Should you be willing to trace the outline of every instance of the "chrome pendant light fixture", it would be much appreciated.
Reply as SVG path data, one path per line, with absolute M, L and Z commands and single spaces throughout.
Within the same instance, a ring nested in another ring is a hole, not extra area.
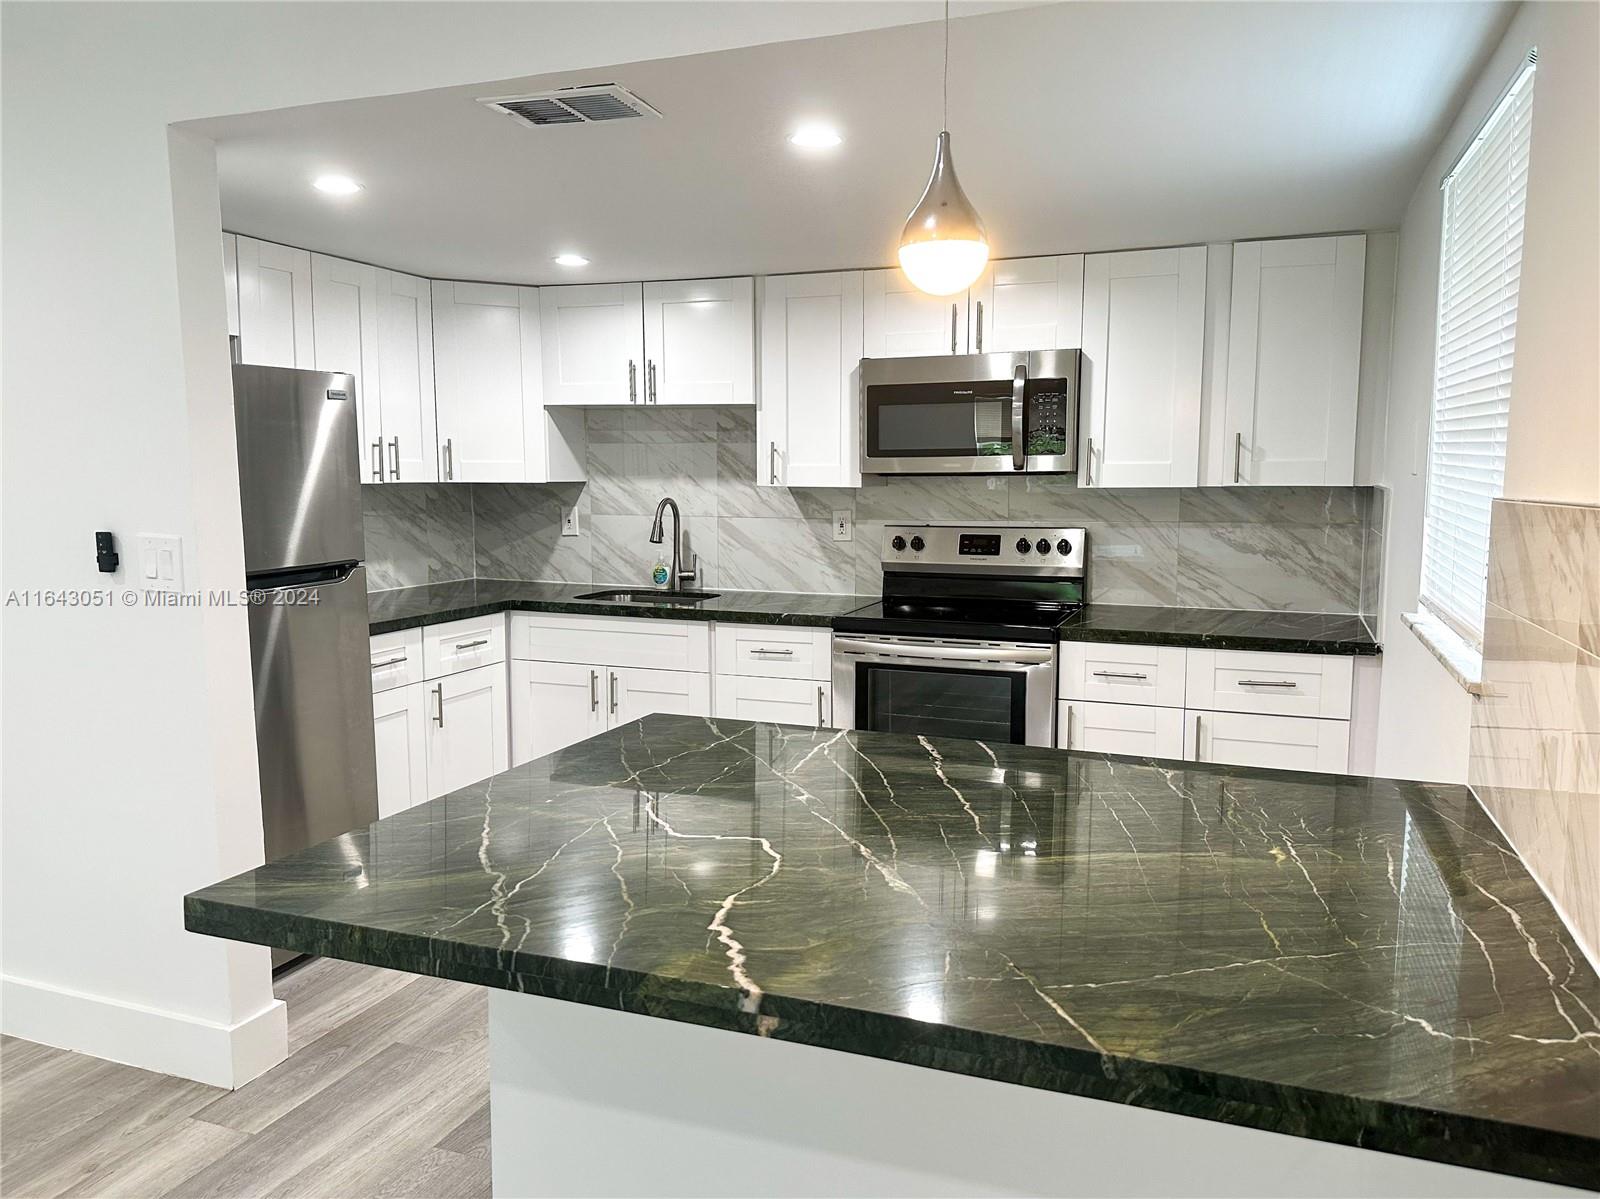
M 982 220 L 961 187 L 953 166 L 948 120 L 949 5 L 945 0 L 944 13 L 943 125 L 938 136 L 932 173 L 923 195 L 906 221 L 899 243 L 898 258 L 903 271 L 917 288 L 932 295 L 949 295 L 965 290 L 980 276 L 989 258 L 989 246 Z

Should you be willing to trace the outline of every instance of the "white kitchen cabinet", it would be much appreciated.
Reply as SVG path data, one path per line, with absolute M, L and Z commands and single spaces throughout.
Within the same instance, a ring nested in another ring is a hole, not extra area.
M 376 692 L 373 697 L 378 802 L 380 819 L 411 807 L 430 798 L 427 782 L 427 721 L 425 705 L 429 690 L 424 684 L 417 683 Z
M 1344 236 L 1238 243 L 1234 244 L 1225 412 L 1225 452 L 1213 484 L 1346 486 L 1353 483 L 1365 258 L 1365 236 Z
M 235 239 L 238 280 L 241 363 L 314 369 L 311 256 L 309 252 L 241 236 Z
M 596 665 L 559 662 L 517 661 L 510 664 L 512 730 L 511 735 L 511 764 L 515 767 L 603 732 L 607 726 L 607 669 Z
M 865 271 L 863 275 L 864 309 L 864 358 L 886 358 L 964 353 L 968 344 L 968 299 L 966 291 L 950 297 L 931 296 L 917 289 L 899 269 Z
M 1184 757 L 1183 710 L 1144 705 L 1065 700 L 1059 703 L 1057 738 L 1059 748 L 1091 752 L 1174 759 Z
M 1088 398 L 1080 448 L 1079 485 L 1099 487 L 1192 487 L 1198 484 L 1201 394 L 1205 324 L 1206 248 L 1196 247 L 1088 255 L 1084 271 L 1082 387 Z
M 643 287 L 638 283 L 610 284 L 546 287 L 539 290 L 539 315 L 544 346 L 542 370 L 543 400 L 547 406 L 602 406 L 645 402 Z
M 377 267 L 314 253 L 311 257 L 311 306 L 314 352 L 310 366 L 315 370 L 344 372 L 354 377 L 363 482 L 382 483 L 389 474 L 384 454 L 380 407 L 379 335 Z
M 715 677 L 713 713 L 716 717 L 823 727 L 832 727 L 832 697 L 830 683 L 811 679 L 778 678 L 749 675 L 720 674 Z
M 695 405 L 749 405 L 755 403 L 755 331 L 754 278 L 744 277 L 644 283 L 642 300 L 645 366 L 643 398 L 649 404 L 672 406 Z
M 659 713 L 707 717 L 711 715 L 710 676 L 702 673 L 645 669 L 630 667 L 607 668 L 607 695 L 608 727 L 616 727 L 648 715 Z
M 841 272 L 826 274 L 775 276 L 764 279 L 761 309 L 761 399 L 757 417 L 757 484 L 764 486 L 819 487 L 860 487 L 858 369 L 863 347 L 863 272 Z
M 223 261 L 227 331 L 231 338 L 240 335 L 237 241 L 235 234 L 223 233 L 222 238 Z
M 1317 772 L 1344 773 L 1349 765 L 1349 721 L 1235 712 L 1185 712 L 1184 757 L 1199 762 Z
M 513 613 L 511 619 L 511 656 L 518 659 L 556 662 L 593 663 L 663 670 L 710 673 L 710 625 L 704 621 L 534 613 Z
M 425 695 L 426 759 L 429 798 L 435 798 L 509 769 L 507 673 L 502 663 L 446 676 L 423 684 Z
M 1187 708 L 1348 720 L 1352 710 L 1353 661 L 1350 657 L 1287 653 L 1194 649 L 1188 650 L 1184 700 Z
M 1064 642 L 1059 651 L 1059 690 L 1061 699 L 1150 705 L 1181 708 L 1185 698 L 1186 651 L 1182 648 L 1108 643 Z
M 378 413 L 377 429 L 383 443 L 387 480 L 393 482 L 437 482 L 439 473 L 431 286 L 428 280 L 381 269 L 376 272 L 378 331 L 378 387 L 375 395 L 369 390 L 365 411 Z
M 377 692 L 421 682 L 424 677 L 424 660 L 421 629 L 413 628 L 369 637 L 372 691 Z
M 1078 348 L 1082 343 L 1082 319 L 1084 284 L 1084 258 L 1083 254 L 993 261 L 969 292 L 971 336 L 968 348 L 971 352 L 1005 352 Z

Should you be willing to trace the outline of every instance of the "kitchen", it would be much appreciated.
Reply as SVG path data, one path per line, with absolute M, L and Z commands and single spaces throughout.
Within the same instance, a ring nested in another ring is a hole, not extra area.
M 1192 1177 L 1125 1165 L 1134 1137 L 1167 1136 L 1234 1193 L 1540 1193 L 1595 1185 L 1593 732 L 1589 448 L 1521 418 L 1524 369 L 1540 375 L 1541 328 L 1577 268 L 1537 239 L 1541 119 L 1578 147 L 1593 71 L 1545 47 L 1593 33 L 1592 5 L 1398 7 L 1382 30 L 1268 7 L 1206 6 L 1219 28 L 1285 56 L 1206 104 L 1235 114 L 1283 72 L 1352 71 L 1403 108 L 1410 149 L 1373 167 L 1377 124 L 1337 140 L 1327 95 L 1309 86 L 1242 157 L 1213 140 L 1212 185 L 1129 206 L 1151 183 L 1071 121 L 1057 135 L 1085 156 L 1026 155 L 1021 131 L 985 133 L 1032 85 L 1061 114 L 1092 68 L 1044 82 L 1043 64 L 1077 39 L 1184 47 L 1204 22 L 1167 9 L 1147 34 L 1117 5 L 942 13 L 854 32 L 443 85 L 188 121 L 184 133 L 214 147 L 222 252 L 179 247 L 184 308 L 210 297 L 234 364 L 225 414 L 240 508 L 209 513 L 211 536 L 243 535 L 235 586 L 315 597 L 232 614 L 233 678 L 247 620 L 259 791 L 228 809 L 229 853 L 187 861 L 158 918 L 226 960 L 256 1004 L 269 946 L 277 982 L 224 1067 L 175 1067 L 109 1033 L 82 1034 L 49 989 L 7 964 L 7 1049 L 38 1041 L 252 1094 L 334 967 L 491 994 L 481 1161 L 497 1192 L 1187 1192 Z M 1518 390 L 1499 379 L 1503 493 L 1439 471 L 1478 450 L 1435 391 L 1435 356 L 1455 351 L 1439 256 L 1481 261 L 1438 209 L 1496 155 L 1528 155 L 1523 304 L 1511 290 Z M 994 243 L 957 281 L 918 277 L 915 205 L 945 104 L 930 194 Z M 128 583 L 165 596 L 222 573 L 182 544 L 169 577 L 159 538 L 107 514 Z M 957 1146 L 987 1119 L 1003 1131 L 1071 1122 L 1079 1133 L 1034 1161 L 1002 1168 Z M 739 1117 L 651 1123 L 693 1072 L 709 1113 L 777 1068 L 791 1085 Z M 595 1107 L 672 1150 L 667 1176 L 596 1158 Z M 1309 195 L 1290 162 L 1289 127 L 1314 113 L 1347 170 Z M 881 1141 L 817 1111 L 843 1087 L 880 1116 Z M 173 1184 L 253 1187 L 222 1152 Z M 757 183 L 708 189 L 731 146 L 763 166 Z M 1386 38 L 1433 57 L 1433 76 L 1370 52 Z M 1134 1007 L 1103 1007 L 1099 990 L 1145 979 Z M 1254 1036 L 1217 1018 L 1222 998 L 1249 1013 Z M 708 117 L 706 95 L 752 97 Z M 530 203 L 558 233 L 528 236 Z M 1313 42 L 1345 57 L 1312 68 Z

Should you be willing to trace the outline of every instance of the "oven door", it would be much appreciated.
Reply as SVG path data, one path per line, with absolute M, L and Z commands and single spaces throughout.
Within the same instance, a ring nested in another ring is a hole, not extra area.
M 834 636 L 832 662 L 834 715 L 837 726 L 870 731 L 1042 746 L 1054 745 L 1055 648 L 1048 645 L 907 637 L 903 636 Z

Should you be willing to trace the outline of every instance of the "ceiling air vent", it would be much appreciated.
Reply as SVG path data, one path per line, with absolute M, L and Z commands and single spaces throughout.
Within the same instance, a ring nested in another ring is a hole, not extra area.
M 660 118 L 659 112 L 623 87 L 613 84 L 603 84 L 568 88 L 526 95 L 479 99 L 481 103 L 533 127 L 606 122 L 645 116 Z

